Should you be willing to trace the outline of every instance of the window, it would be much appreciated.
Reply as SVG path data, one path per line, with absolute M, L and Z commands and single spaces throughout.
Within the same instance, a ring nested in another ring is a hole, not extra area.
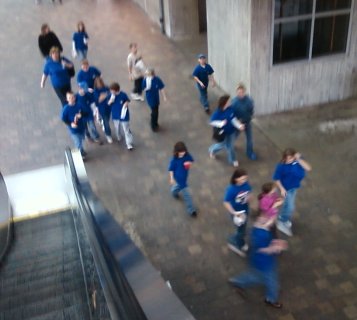
M 274 0 L 274 23 L 273 46 L 273 64 L 301 60 L 309 60 L 316 57 L 346 52 L 350 21 L 351 16 L 352 0 Z

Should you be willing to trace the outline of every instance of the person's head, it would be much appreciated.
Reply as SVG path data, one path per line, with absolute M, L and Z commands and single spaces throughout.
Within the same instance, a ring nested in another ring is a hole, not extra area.
M 50 56 L 52 60 L 57 61 L 61 60 L 60 59 L 60 51 L 58 47 L 53 47 L 50 49 L 49 56 Z
M 74 105 L 75 103 L 75 96 L 73 92 L 72 91 L 68 91 L 66 94 L 66 100 L 67 100 L 69 105 Z
M 82 59 L 81 64 L 81 69 L 85 72 L 87 72 L 89 68 L 89 63 L 87 59 Z
M 82 82 L 78 83 L 78 90 L 80 95 L 83 96 L 88 90 L 88 84 L 85 82 Z
M 129 50 L 133 53 L 137 53 L 137 47 L 138 49 L 137 43 L 132 42 L 132 43 L 129 44 Z
M 182 157 L 186 154 L 187 150 L 187 148 L 183 141 L 178 141 L 174 146 L 173 153 L 174 157 L 178 158 Z
M 116 94 L 117 93 L 120 91 L 120 87 L 119 83 L 115 82 L 114 82 L 110 84 L 109 88 L 111 92 L 112 93 Z
M 80 32 L 86 32 L 84 23 L 83 21 L 79 21 L 77 24 L 77 31 Z
M 246 92 L 246 88 L 244 84 L 243 83 L 239 83 L 236 90 L 237 94 L 237 95 L 239 98 L 243 98 L 245 96 Z
M 149 77 L 153 77 L 155 76 L 155 72 L 154 68 L 149 68 L 145 71 L 145 75 Z
M 281 162 L 283 163 L 287 163 L 287 164 L 291 163 L 295 160 L 296 150 L 292 148 L 288 148 L 283 151 Z
M 229 103 L 230 96 L 228 95 L 225 95 L 221 96 L 218 100 L 218 109 L 220 110 L 224 110 L 225 108 Z
M 203 54 L 199 54 L 198 57 L 198 61 L 200 65 L 205 65 L 206 63 L 206 56 Z
M 96 89 L 100 89 L 104 87 L 105 85 L 103 79 L 100 77 L 96 77 L 94 81 L 94 88 Z
M 45 24 L 42 24 L 41 29 L 41 35 L 45 35 L 49 33 L 50 32 L 50 28 L 48 24 L 47 23 L 43 23 Z
M 233 173 L 231 178 L 230 183 L 234 185 L 240 185 L 244 184 L 248 179 L 248 176 L 246 170 L 241 168 L 237 168 Z
M 263 195 L 271 193 L 275 191 L 277 187 L 275 182 L 266 182 L 268 183 L 264 183 L 261 188 L 261 192 L 258 197 L 260 200 Z

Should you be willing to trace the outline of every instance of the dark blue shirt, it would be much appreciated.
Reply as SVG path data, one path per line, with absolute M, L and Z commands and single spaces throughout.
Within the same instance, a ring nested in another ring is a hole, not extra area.
M 225 134 L 228 135 L 229 135 L 235 132 L 236 129 L 231 122 L 234 117 L 235 119 L 235 116 L 232 108 L 231 107 L 227 107 L 225 110 L 221 110 L 217 108 L 216 110 L 212 115 L 210 121 L 221 121 L 226 120 L 226 124 L 221 128 L 223 129 Z
M 84 41 L 84 39 L 88 39 L 89 38 L 87 33 L 85 32 L 74 32 L 72 40 L 73 40 L 75 45 L 75 49 L 79 51 L 87 50 L 88 48 L 87 44 Z
M 115 99 L 113 103 L 111 104 L 112 112 L 112 119 L 115 120 L 119 120 L 127 122 L 130 120 L 129 109 L 129 107 L 124 118 L 121 118 L 121 114 L 123 106 L 125 102 L 130 102 L 130 101 L 126 93 L 122 91 L 120 91 L 116 96 L 115 94 Z
M 88 86 L 88 88 L 94 88 L 94 82 L 95 78 L 100 76 L 101 75 L 101 71 L 96 68 L 97 67 L 90 66 L 86 72 L 82 70 L 79 71 L 77 75 L 77 83 L 86 82 Z
M 192 76 L 196 77 L 204 84 L 206 88 L 208 87 L 209 79 L 209 75 L 213 74 L 214 72 L 213 68 L 208 64 L 206 64 L 203 68 L 199 63 L 195 68 L 192 74 Z
M 249 196 L 250 194 L 252 189 L 248 182 L 246 182 L 241 185 L 234 184 L 230 184 L 227 188 L 225 193 L 224 200 L 225 202 L 229 202 L 235 211 L 240 211 L 244 210 L 248 215 L 249 211 L 249 202 L 248 204 Z
M 233 108 L 236 118 L 240 120 L 243 123 L 249 123 L 251 120 L 253 116 L 254 112 L 254 103 L 252 99 L 249 96 L 245 95 L 242 99 L 237 96 L 232 99 L 231 106 Z
M 189 171 L 189 169 L 186 169 L 184 165 L 185 162 L 193 162 L 194 160 L 192 156 L 187 152 L 186 152 L 184 156 L 181 158 L 177 157 L 173 157 L 170 162 L 169 164 L 168 171 L 172 171 L 175 180 L 180 187 L 183 188 L 187 187 L 187 182 Z
M 93 111 L 91 107 L 91 104 L 94 103 L 94 97 L 92 93 L 86 92 L 85 93 L 83 96 L 78 93 L 76 95 L 76 100 L 77 104 L 81 105 L 82 111 L 84 112 L 85 116 L 83 117 L 85 121 L 90 120 L 94 120 Z
M 52 58 L 48 58 L 45 63 L 43 72 L 46 76 L 50 76 L 53 87 L 57 88 L 61 88 L 70 85 L 70 77 L 66 68 L 63 67 L 61 60 L 62 59 L 63 60 L 68 63 L 72 62 L 67 59 L 68 58 L 62 57 L 58 62 L 53 60 Z
M 80 105 L 76 102 L 73 106 L 68 104 L 64 106 L 61 116 L 61 120 L 66 123 L 70 132 L 74 134 L 83 134 L 85 130 L 85 122 L 83 118 L 78 119 L 77 124 L 77 128 L 72 128 L 70 123 L 74 122 L 75 116 L 78 113 L 82 113 L 82 106 Z
M 305 176 L 305 171 L 303 167 L 296 161 L 293 162 L 289 164 L 281 163 L 277 165 L 272 179 L 276 181 L 279 180 L 283 187 L 287 190 L 289 190 L 295 188 L 299 188 L 302 180 Z
M 151 87 L 150 89 L 145 91 L 147 103 L 151 108 L 159 106 L 160 100 L 160 96 L 159 92 L 164 88 L 164 84 L 160 78 L 156 76 L 154 78 L 153 76 L 151 83 Z M 145 78 L 142 83 L 143 91 L 147 86 L 147 79 Z
M 109 115 L 110 115 L 111 111 L 111 106 L 108 105 L 108 101 L 111 95 L 110 91 L 108 87 L 102 87 L 104 88 L 95 89 L 93 93 L 94 99 L 99 112 L 102 116 Z M 107 95 L 105 99 L 103 101 L 99 102 L 99 98 L 101 93 L 106 93 Z
M 266 271 L 271 270 L 276 267 L 276 254 L 270 254 L 259 252 L 260 249 L 268 247 L 273 239 L 271 231 L 255 227 L 253 227 L 251 232 L 250 255 L 249 257 L 250 263 L 255 269 L 262 271 Z

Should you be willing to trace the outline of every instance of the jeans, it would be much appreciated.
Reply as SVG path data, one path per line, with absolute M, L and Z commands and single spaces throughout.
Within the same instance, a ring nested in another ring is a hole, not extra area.
M 124 132 L 125 139 L 127 147 L 128 148 L 132 148 L 133 138 L 133 136 L 130 129 L 129 122 L 127 121 L 113 120 L 114 125 L 116 133 L 117 139 L 120 141 L 122 137 L 122 132 Z
M 277 302 L 278 300 L 279 285 L 276 265 L 270 269 L 262 271 L 252 267 L 252 268 L 238 276 L 232 278 L 232 283 L 244 289 L 252 286 L 259 285 L 264 285 L 266 289 L 265 297 L 267 301 L 273 302 Z
M 71 91 L 71 84 L 69 84 L 62 87 L 53 87 L 56 94 L 60 100 L 63 108 L 67 103 L 68 103 L 66 97 L 67 92 Z
M 208 109 L 209 108 L 208 95 L 207 91 L 207 87 L 203 88 L 198 84 L 196 85 L 200 95 L 200 102 L 204 108 L 204 109 Z
M 210 146 L 209 149 L 209 153 L 214 155 L 215 154 L 224 148 L 225 148 L 227 152 L 228 161 L 231 165 L 235 161 L 236 161 L 234 146 L 236 136 L 235 132 L 231 134 L 226 136 L 223 142 L 216 143 Z
M 134 87 L 132 92 L 135 94 L 141 95 L 143 90 L 142 89 L 142 83 L 144 78 L 142 77 L 139 78 L 134 80 Z
M 151 126 L 152 130 L 153 130 L 157 129 L 159 125 L 158 124 L 159 109 L 159 105 L 158 105 L 154 107 L 151 107 Z
M 97 130 L 95 126 L 94 120 L 92 119 L 88 119 L 87 122 L 85 130 L 85 134 L 87 138 L 91 138 L 91 139 L 95 140 L 99 139 L 99 135 Z
M 280 210 L 279 216 L 279 220 L 282 222 L 285 222 L 290 221 L 295 208 L 295 201 L 297 190 L 297 188 L 292 188 L 294 189 L 287 190 L 287 193 L 282 206 Z
M 110 119 L 110 111 L 107 115 L 106 113 L 101 114 L 102 119 L 103 123 L 104 131 L 106 136 L 111 136 L 111 130 L 109 121 Z
M 245 240 L 244 240 L 246 233 L 246 227 L 247 223 L 245 221 L 240 227 L 236 226 L 236 233 L 229 236 L 228 241 L 231 244 L 235 246 L 240 249 L 245 245 Z
M 182 187 L 177 184 L 171 187 L 171 193 L 173 197 L 177 198 L 180 191 L 182 193 L 183 199 L 185 203 L 187 212 L 191 215 L 192 213 L 196 211 L 195 207 L 194 207 L 191 195 L 189 191 L 188 187 Z
M 70 134 L 75 146 L 81 153 L 83 156 L 84 151 L 83 146 L 83 142 L 85 137 L 84 133 L 74 133 L 70 132 Z
M 253 154 L 253 143 L 252 130 L 252 126 L 251 122 L 249 122 L 244 124 L 245 126 L 245 130 L 244 130 L 246 137 L 246 153 L 249 157 L 250 156 Z M 240 131 L 238 130 L 237 129 L 236 137 L 238 138 L 239 134 L 240 136 Z
M 87 51 L 89 50 L 76 50 L 77 56 L 77 57 L 80 61 L 87 58 Z

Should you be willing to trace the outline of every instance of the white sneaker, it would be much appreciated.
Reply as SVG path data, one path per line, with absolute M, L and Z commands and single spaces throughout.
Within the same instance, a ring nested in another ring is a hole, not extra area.
M 238 161 L 234 161 L 233 163 L 233 167 L 236 167 L 236 169 L 239 165 Z
M 144 101 L 145 100 L 143 95 L 138 95 L 140 101 Z
M 237 247 L 229 243 L 228 244 L 228 248 L 235 253 L 244 258 L 246 257 L 246 256 L 245 252 Z
M 244 244 L 241 249 L 242 251 L 247 252 L 249 248 L 248 244 Z
M 106 136 L 107 142 L 110 144 L 114 143 L 113 142 L 113 140 L 111 136 Z
M 137 101 L 141 100 L 141 96 L 135 93 L 131 93 L 131 97 L 132 99 Z
M 285 222 L 279 221 L 277 221 L 276 225 L 278 230 L 290 237 L 293 236 L 292 229 L 291 231 L 291 226 L 288 225 L 290 224 Z

